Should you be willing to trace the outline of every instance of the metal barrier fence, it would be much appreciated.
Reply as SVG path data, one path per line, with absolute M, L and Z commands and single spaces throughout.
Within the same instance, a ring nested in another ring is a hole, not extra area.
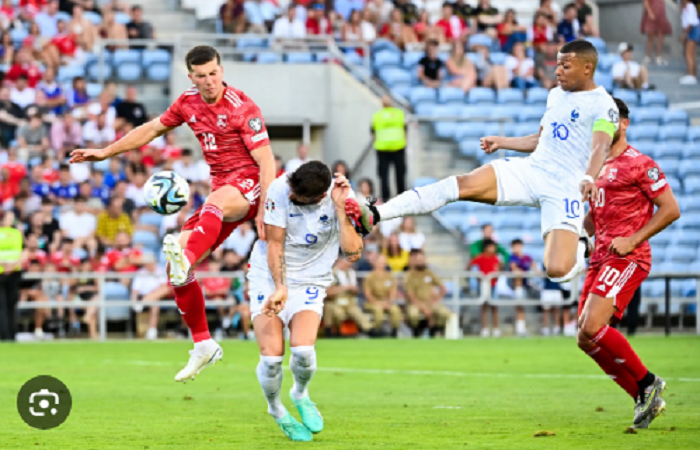
M 476 272 L 461 271 L 459 272 L 439 272 L 439 277 L 451 284 L 451 292 L 443 301 L 452 311 L 459 314 L 463 307 L 491 304 L 495 306 L 535 306 L 545 304 L 549 306 L 570 306 L 578 301 L 583 276 L 578 277 L 572 281 L 571 299 L 558 302 L 543 302 L 537 298 L 514 299 L 492 298 L 491 282 L 498 277 L 513 278 L 542 279 L 543 274 L 534 272 L 518 274 L 510 272 L 499 272 L 486 275 Z M 107 308 L 132 307 L 137 304 L 146 307 L 154 306 L 169 307 L 177 307 L 174 301 L 135 302 L 130 300 L 106 300 L 105 283 L 112 280 L 133 279 L 137 277 L 144 277 L 144 273 L 53 273 L 49 274 L 37 273 L 25 273 L 23 278 L 37 280 L 62 280 L 93 279 L 97 280 L 98 291 L 96 300 L 77 303 L 72 301 L 21 302 L 18 306 L 19 310 L 34 309 L 65 308 L 80 309 L 93 306 L 99 308 L 99 331 L 101 340 L 107 340 Z M 657 305 L 665 305 L 665 331 L 668 336 L 671 330 L 671 304 L 695 304 L 696 333 L 700 335 L 700 273 L 672 273 L 659 272 L 650 274 L 649 279 L 665 279 L 666 289 L 664 298 L 642 298 L 643 303 Z M 695 279 L 697 283 L 695 298 L 671 297 L 670 281 L 673 279 Z M 243 279 L 244 272 L 196 272 L 197 279 L 216 278 Z M 476 295 L 465 295 L 465 291 L 469 284 L 469 280 L 477 280 L 478 288 Z M 236 301 L 207 301 L 208 306 L 234 306 Z M 370 272 L 357 272 L 359 280 L 366 277 Z M 404 273 L 397 273 L 396 278 L 403 278 Z M 160 277 L 157 273 L 152 277 Z

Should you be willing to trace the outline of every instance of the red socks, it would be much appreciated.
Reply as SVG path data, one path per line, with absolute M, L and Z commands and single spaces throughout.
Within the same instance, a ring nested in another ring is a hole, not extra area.
M 618 364 L 612 356 L 607 351 L 600 347 L 596 346 L 594 349 L 586 353 L 589 356 L 600 366 L 602 370 L 630 395 L 635 401 L 638 394 L 638 387 L 637 383 L 628 371 L 622 364 Z
M 184 252 L 192 265 L 196 264 L 199 259 L 209 250 L 213 248 L 220 234 L 223 222 L 223 212 L 217 206 L 209 204 L 205 204 L 201 211 L 199 220 L 195 228 L 189 238 Z
M 642 381 L 645 377 L 648 371 L 625 337 L 617 330 L 607 325 L 598 331 L 598 333 L 590 340 L 603 349 L 613 358 L 615 362 L 623 366 L 629 372 L 636 382 Z
M 179 286 L 173 286 L 175 294 L 175 298 L 178 308 L 191 332 L 195 343 L 205 340 L 211 339 L 206 318 L 204 295 L 201 286 L 195 278 L 193 274 L 190 275 L 184 284 Z

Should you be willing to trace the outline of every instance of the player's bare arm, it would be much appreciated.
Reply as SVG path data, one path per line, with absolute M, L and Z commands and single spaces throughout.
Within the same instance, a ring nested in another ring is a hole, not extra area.
M 592 141 L 592 150 L 585 176 L 580 185 L 580 189 L 583 196 L 583 201 L 588 201 L 589 198 L 596 202 L 598 198 L 598 191 L 595 186 L 595 182 L 610 153 L 613 137 L 608 131 L 594 131 Z
M 276 290 L 268 299 L 262 309 L 262 313 L 270 317 L 281 312 L 284 308 L 288 296 L 286 271 L 287 269 L 284 251 L 284 242 L 286 238 L 286 229 L 281 227 L 265 224 L 267 239 L 267 260 L 270 272 L 274 282 Z
M 681 216 L 679 206 L 676 199 L 671 190 L 667 190 L 652 201 L 657 209 L 650 221 L 630 237 L 617 237 L 612 240 L 609 251 L 620 256 L 624 256 L 630 253 L 639 245 L 662 231 Z
M 589 211 L 584 218 L 584 223 L 583 221 L 584 229 L 585 229 L 588 236 L 594 236 L 595 234 L 596 229 L 595 227 L 595 223 L 591 214 L 590 211 Z
M 359 259 L 362 253 L 363 247 L 362 237 L 356 231 L 352 223 L 346 214 L 345 209 L 345 201 L 348 197 L 350 190 L 350 183 L 343 175 L 337 174 L 334 182 L 334 186 L 331 192 L 331 197 L 334 203 L 339 223 L 339 239 L 340 247 L 348 260 L 354 263 Z
M 174 129 L 174 127 L 167 127 L 160 122 L 160 116 L 134 129 L 121 139 L 102 149 L 77 149 L 71 152 L 71 156 L 70 163 L 93 162 L 100 161 L 126 152 L 131 150 L 140 148 L 148 143 Z
M 258 148 L 250 153 L 260 168 L 260 186 L 261 190 L 260 194 L 260 198 L 263 199 L 267 198 L 267 192 L 269 185 L 275 178 L 275 162 L 273 153 L 271 147 L 269 145 Z M 261 240 L 266 240 L 266 228 L 263 221 L 265 208 L 259 208 L 255 220 L 258 235 Z
M 487 154 L 493 153 L 499 149 L 511 150 L 526 153 L 532 153 L 537 147 L 540 135 L 542 131 L 542 127 L 540 127 L 540 132 L 535 134 L 519 137 L 488 136 L 480 139 L 481 147 Z

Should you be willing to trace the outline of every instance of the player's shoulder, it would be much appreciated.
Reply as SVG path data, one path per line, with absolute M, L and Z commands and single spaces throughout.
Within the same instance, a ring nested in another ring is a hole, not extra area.
M 620 160 L 626 163 L 637 165 L 651 164 L 655 164 L 654 159 L 650 156 L 643 153 L 638 150 L 630 145 L 622 154 Z
M 597 88 L 589 92 L 586 98 L 586 102 L 594 106 L 605 108 L 614 107 L 617 111 L 617 107 L 612 96 L 611 96 L 603 86 L 598 86 Z
M 268 197 L 273 197 L 274 195 L 275 200 L 284 198 L 288 198 L 290 190 L 289 185 L 287 181 L 287 176 L 288 175 L 284 174 L 271 182 L 268 188 Z
M 183 92 L 177 100 L 179 102 L 190 101 L 195 100 L 199 98 L 199 92 L 195 86 L 192 86 Z
M 244 93 L 244 92 L 229 85 L 225 85 L 224 94 L 224 101 L 226 101 L 229 107 L 238 110 L 245 110 L 257 107 L 254 101 Z
M 562 98 L 564 94 L 564 92 L 560 86 L 556 86 L 556 87 L 552 89 L 549 91 L 548 100 L 548 104 L 549 104 L 554 101 L 556 101 Z

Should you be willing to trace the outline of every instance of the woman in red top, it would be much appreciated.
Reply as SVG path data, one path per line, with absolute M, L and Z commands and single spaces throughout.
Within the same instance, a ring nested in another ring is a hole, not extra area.
M 517 23 L 515 12 L 512 8 L 506 11 L 503 21 L 497 25 L 498 38 L 503 52 L 510 53 L 512 46 L 517 42 L 526 42 L 526 27 L 522 26 Z
M 497 244 L 492 240 L 484 239 L 483 244 L 483 253 L 472 260 L 470 264 L 470 268 L 476 268 L 484 275 L 498 271 L 502 268 L 502 264 L 497 253 Z M 489 337 L 488 318 L 488 311 L 491 310 L 493 334 L 494 337 L 499 337 L 500 333 L 497 307 L 492 305 L 483 304 L 481 312 L 481 324 L 482 326 L 481 337 Z M 492 290 L 497 285 L 497 278 L 492 278 L 491 283 Z
M 466 38 L 468 30 L 466 25 L 463 20 L 453 13 L 453 6 L 449 3 L 444 3 L 442 7 L 442 18 L 436 23 L 436 27 L 439 27 L 447 41 L 454 42 Z
M 527 29 L 527 41 L 531 43 L 535 51 L 542 53 L 546 52 L 547 43 L 554 39 L 554 35 L 552 29 L 549 25 L 549 21 L 546 14 L 542 12 L 536 13 L 534 24 Z

